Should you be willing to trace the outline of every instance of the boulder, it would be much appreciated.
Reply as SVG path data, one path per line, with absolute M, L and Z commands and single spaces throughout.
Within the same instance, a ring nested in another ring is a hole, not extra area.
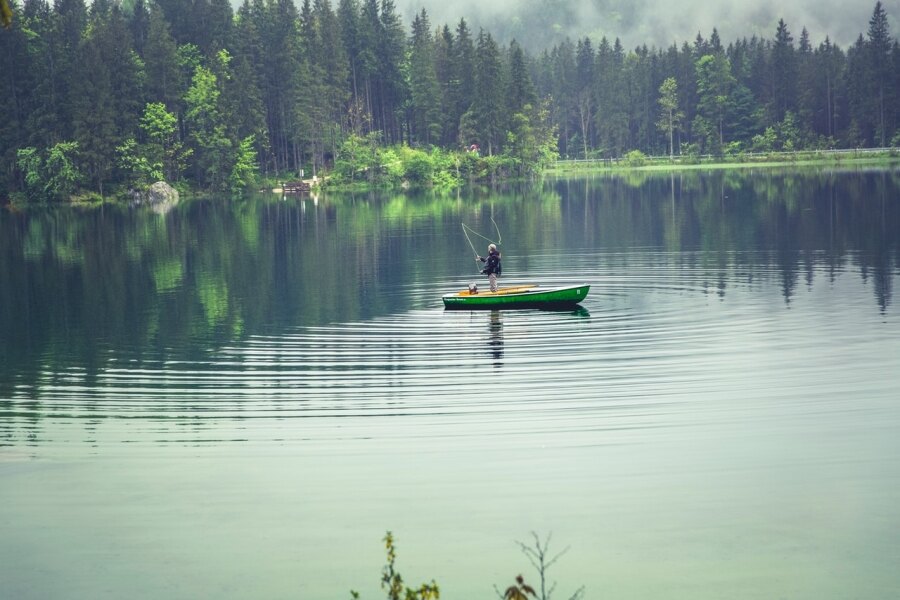
M 173 207 L 179 202 L 179 194 L 177 190 L 167 183 L 163 181 L 154 182 L 147 190 L 139 191 L 133 189 L 130 193 L 133 206 L 150 206 L 154 210 L 160 212 L 166 212 Z
M 177 190 L 167 183 L 163 181 L 159 181 L 151 185 L 147 193 L 147 202 L 151 204 L 167 203 L 168 204 L 177 204 L 179 200 L 179 194 Z

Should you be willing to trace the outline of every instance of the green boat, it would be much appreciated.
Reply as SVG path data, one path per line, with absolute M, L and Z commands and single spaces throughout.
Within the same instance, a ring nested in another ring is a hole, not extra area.
M 474 291 L 467 290 L 446 294 L 442 296 L 445 308 L 450 309 L 499 309 L 528 308 L 547 308 L 556 309 L 573 307 L 584 299 L 588 294 L 590 286 L 586 284 L 566 287 L 544 288 L 538 285 L 529 285 L 499 288 L 496 292 L 478 290 Z

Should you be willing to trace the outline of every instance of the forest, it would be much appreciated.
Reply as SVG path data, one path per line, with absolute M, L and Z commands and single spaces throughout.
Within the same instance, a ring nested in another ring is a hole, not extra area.
M 805 27 L 797 34 L 781 19 L 771 38 L 750 37 L 724 42 L 716 31 L 664 48 L 641 46 L 627 51 L 617 38 L 567 40 L 532 55 L 515 40 L 501 41 L 486 30 L 472 31 L 464 19 L 455 24 L 433 25 L 424 8 L 406 28 L 393 0 L 314 0 L 247 0 L 234 12 L 228 0 L 94 0 L 89 7 L 84 0 L 29 0 L 12 4 L 12 26 L 0 30 L 0 93 L 7 103 L 0 125 L 0 197 L 38 201 L 113 196 L 163 179 L 184 189 L 236 194 L 261 182 L 329 175 L 333 180 L 454 185 L 462 180 L 531 175 L 557 157 L 619 158 L 632 150 L 654 155 L 733 154 L 782 150 L 900 146 L 900 50 L 881 2 L 877 2 L 854 45 L 843 49 L 826 38 L 815 47 Z

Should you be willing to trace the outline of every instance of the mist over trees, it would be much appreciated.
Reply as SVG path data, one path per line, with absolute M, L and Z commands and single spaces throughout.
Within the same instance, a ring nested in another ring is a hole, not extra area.
M 641 46 L 628 51 L 618 38 L 566 40 L 531 55 L 516 39 L 502 45 L 489 30 L 473 31 L 464 18 L 453 24 L 434 24 L 424 9 L 406 27 L 393 0 L 247 0 L 235 12 L 227 0 L 94 1 L 88 8 L 84 0 L 28 0 L 15 6 L 12 28 L 0 31 L 0 91 L 7 107 L 0 125 L 0 188 L 34 199 L 64 198 L 78 188 L 102 194 L 145 185 L 159 179 L 214 191 L 239 191 L 259 175 L 285 179 L 357 163 L 348 153 L 365 154 L 374 165 L 383 160 L 373 150 L 388 145 L 461 151 L 477 144 L 482 155 L 498 155 L 519 168 L 547 157 L 542 140 L 552 138 L 562 156 L 619 157 L 632 150 L 655 154 L 763 152 L 807 148 L 883 146 L 900 141 L 900 50 L 881 2 L 877 2 L 855 43 L 845 49 L 827 39 L 813 48 L 807 29 L 798 32 L 783 19 L 769 37 L 753 36 L 724 42 L 716 31 L 664 48 Z
M 708 34 L 715 27 L 724 40 L 733 40 L 753 36 L 769 38 L 775 30 L 780 18 L 798 30 L 806 27 L 812 34 L 812 44 L 817 45 L 827 36 L 835 43 L 847 47 L 854 42 L 864 24 L 865 13 L 872 4 L 837 0 L 720 0 L 713 2 L 701 0 L 511 0 L 456 0 L 449 2 L 438 0 L 396 0 L 406 21 L 425 8 L 435 22 L 454 23 L 464 16 L 473 28 L 490 30 L 499 42 L 504 44 L 515 38 L 528 52 L 537 53 L 569 39 L 575 40 L 589 37 L 596 42 L 605 36 L 611 40 L 618 37 L 627 49 L 645 44 L 663 48 L 674 42 L 692 38 L 699 31 Z M 885 9 L 894 29 L 900 22 L 900 2 L 885 2 Z

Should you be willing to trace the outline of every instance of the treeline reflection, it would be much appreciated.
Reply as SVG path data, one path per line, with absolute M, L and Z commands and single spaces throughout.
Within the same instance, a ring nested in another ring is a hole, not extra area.
M 579 243 L 623 250 L 637 246 L 662 248 L 678 255 L 678 261 L 700 262 L 711 271 L 741 270 L 751 276 L 754 272 L 778 270 L 782 276 L 782 295 L 789 303 L 800 283 L 812 284 L 815 271 L 827 271 L 832 280 L 838 272 L 854 267 L 859 270 L 863 283 L 872 282 L 876 304 L 883 313 L 891 302 L 893 280 L 897 273 L 900 242 L 900 174 L 897 170 L 784 172 L 748 169 L 701 172 L 659 173 L 635 172 L 627 175 L 553 181 L 552 188 L 568 202 L 566 230 L 570 236 L 580 236 Z
M 462 221 L 489 233 L 493 215 L 521 249 L 595 249 L 627 271 L 629 253 L 640 247 L 670 252 L 681 265 L 703 267 L 711 273 L 778 271 L 785 300 L 790 303 L 799 286 L 826 272 L 833 276 L 852 267 L 874 292 L 873 310 L 888 311 L 900 255 L 900 173 L 891 170 L 790 172 L 737 170 L 553 179 L 527 189 L 475 190 L 458 195 L 400 194 L 329 195 L 314 199 L 264 197 L 234 203 L 213 199 L 183 203 L 164 214 L 116 207 L 3 210 L 0 215 L 0 400 L 35 393 L 35 380 L 50 373 L 64 379 L 74 371 L 88 387 L 110 358 L 130 364 L 191 357 L 251 335 L 266 335 L 292 327 L 364 320 L 379 315 L 440 305 L 434 283 L 458 279 L 462 255 L 471 267 L 471 251 L 459 228 Z M 716 287 L 721 295 L 728 294 L 724 275 Z

